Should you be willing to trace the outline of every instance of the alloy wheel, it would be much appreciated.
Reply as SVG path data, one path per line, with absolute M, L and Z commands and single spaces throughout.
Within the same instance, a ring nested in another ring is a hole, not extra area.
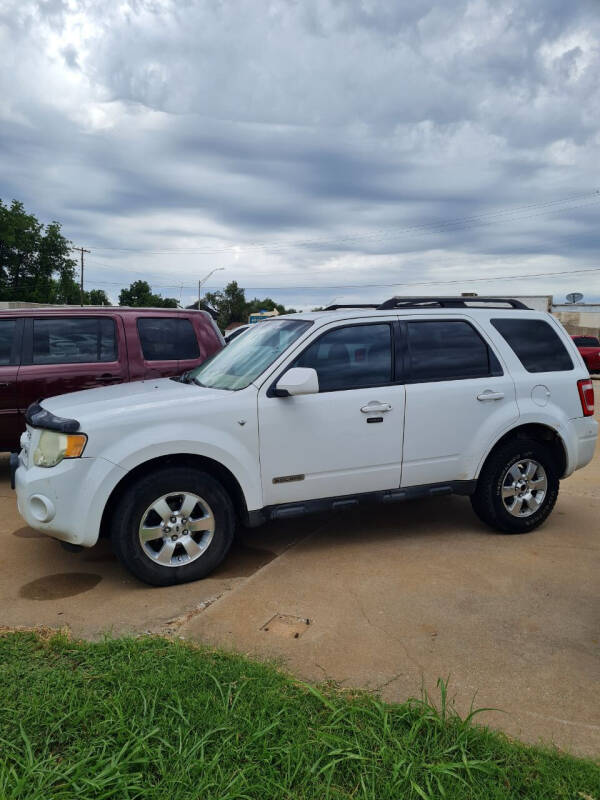
M 546 473 L 543 467 L 539 462 L 532 459 L 524 459 L 514 464 L 506 471 L 502 481 L 501 495 L 504 506 L 511 515 L 517 517 L 528 517 L 535 513 L 541 506 L 547 493 L 548 487 L 548 481 Z
M 176 567 L 189 564 L 199 558 L 205 553 L 213 538 L 215 529 L 215 518 L 212 510 L 206 501 L 195 493 L 183 492 L 171 492 L 156 499 L 143 513 L 138 532 L 139 541 L 145 555 L 155 563 L 167 567 Z

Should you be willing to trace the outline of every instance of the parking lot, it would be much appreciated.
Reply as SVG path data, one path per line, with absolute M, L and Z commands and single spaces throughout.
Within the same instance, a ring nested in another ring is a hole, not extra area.
M 114 558 L 107 541 L 84 553 L 67 553 L 56 542 L 24 526 L 8 483 L 8 457 L 0 459 L 1 626 L 67 626 L 78 636 L 148 632 L 165 633 L 276 659 L 301 678 L 380 691 L 386 700 L 402 700 L 427 688 L 434 696 L 437 678 L 449 678 L 449 691 L 461 713 L 473 705 L 502 709 L 481 715 L 481 720 L 528 741 L 545 740 L 576 754 L 596 755 L 600 748 L 600 713 L 597 690 L 600 679 L 600 638 L 597 581 L 600 570 L 600 455 L 591 465 L 563 483 L 555 512 L 542 528 L 527 536 L 499 536 L 479 524 L 466 498 L 452 497 L 270 524 L 264 528 L 242 533 L 225 563 L 212 577 L 198 583 L 159 589 L 147 587 L 129 575 Z

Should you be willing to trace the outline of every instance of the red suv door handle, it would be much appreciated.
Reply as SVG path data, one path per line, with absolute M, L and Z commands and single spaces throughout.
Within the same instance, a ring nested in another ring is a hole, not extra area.
M 101 374 L 103 375 L 97 376 L 95 380 L 98 382 L 107 382 L 116 380 L 120 377 L 116 375 L 106 374 Z
M 7 388 L 9 387 L 9 383 L 5 382 L 1 382 L 0 384 L 0 388 Z

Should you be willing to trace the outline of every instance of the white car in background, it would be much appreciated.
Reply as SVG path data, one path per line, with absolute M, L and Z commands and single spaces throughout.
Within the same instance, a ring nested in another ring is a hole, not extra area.
M 245 324 L 237 327 L 229 331 L 224 334 L 225 343 L 228 344 L 251 327 L 251 324 Z
M 150 584 L 165 585 L 206 577 L 224 558 L 231 544 L 237 519 L 247 525 L 319 511 L 354 508 L 365 503 L 396 503 L 407 499 L 453 493 L 469 495 L 476 514 L 491 527 L 507 533 L 527 533 L 542 523 L 554 509 L 560 480 L 591 461 L 597 436 L 592 381 L 573 341 L 552 315 L 529 310 L 519 301 L 482 298 L 394 298 L 378 306 L 334 307 L 321 312 L 283 316 L 257 324 L 198 367 L 180 377 L 109 386 L 52 398 L 29 408 L 19 461 L 12 464 L 20 512 L 30 526 L 74 546 L 92 547 L 101 535 L 110 536 L 117 556 L 137 576 Z

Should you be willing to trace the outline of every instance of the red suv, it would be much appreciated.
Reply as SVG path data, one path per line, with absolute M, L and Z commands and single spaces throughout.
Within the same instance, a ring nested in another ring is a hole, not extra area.
M 576 335 L 572 337 L 590 373 L 600 372 L 600 341 L 597 337 L 591 336 Z
M 175 375 L 198 365 L 224 345 L 223 337 L 208 313 L 200 311 L 104 307 L 20 309 L 0 312 L 0 450 L 18 450 L 20 436 L 25 427 L 24 412 L 31 403 L 47 397 L 102 385 Z

